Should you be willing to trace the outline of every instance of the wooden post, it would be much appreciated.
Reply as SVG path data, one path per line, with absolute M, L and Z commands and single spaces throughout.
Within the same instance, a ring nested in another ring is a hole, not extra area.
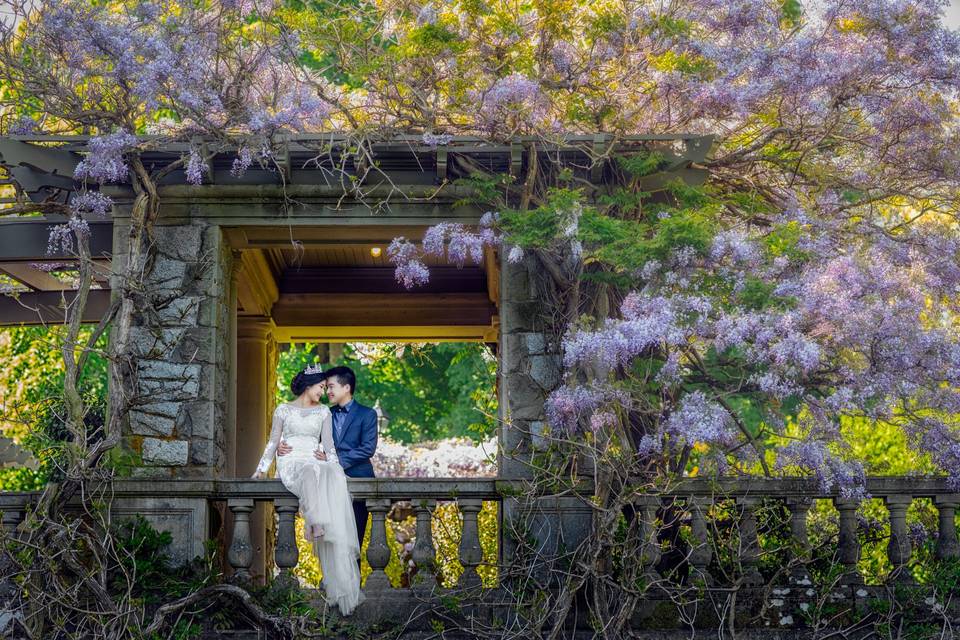
M 273 391 L 270 387 L 270 354 L 269 343 L 273 326 L 269 318 L 254 318 L 242 317 L 238 323 L 237 372 L 237 421 L 235 470 L 238 477 L 249 477 L 254 473 L 269 435 L 269 426 Z M 249 540 L 253 554 L 251 565 L 252 574 L 258 578 L 265 577 L 267 564 L 266 523 L 266 504 L 258 505 L 249 519 Z

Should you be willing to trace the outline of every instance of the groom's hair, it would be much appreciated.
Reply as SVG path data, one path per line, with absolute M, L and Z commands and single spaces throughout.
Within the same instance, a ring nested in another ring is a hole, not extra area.
M 356 395 L 356 377 L 353 370 L 346 366 L 337 366 L 331 368 L 326 371 L 326 378 L 336 378 L 339 384 L 350 386 L 352 395 Z

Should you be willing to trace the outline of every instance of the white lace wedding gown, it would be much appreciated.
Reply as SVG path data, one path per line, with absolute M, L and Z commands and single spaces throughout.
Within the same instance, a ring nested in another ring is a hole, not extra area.
M 299 498 L 300 511 L 304 519 L 304 531 L 307 536 L 312 526 L 322 528 L 324 532 L 321 538 L 313 542 L 313 549 L 320 562 L 327 603 L 338 606 L 342 615 L 349 615 L 365 598 L 360 589 L 360 575 L 357 560 L 361 552 L 357 542 L 357 528 L 345 474 L 339 463 L 332 437 L 332 419 L 330 409 L 323 404 L 307 409 L 285 403 L 279 405 L 274 412 L 270 437 L 257 468 L 258 472 L 267 472 L 281 439 L 293 448 L 291 452 L 277 457 L 277 473 L 285 487 Z M 314 452 L 321 444 L 326 454 L 326 461 L 315 459 Z

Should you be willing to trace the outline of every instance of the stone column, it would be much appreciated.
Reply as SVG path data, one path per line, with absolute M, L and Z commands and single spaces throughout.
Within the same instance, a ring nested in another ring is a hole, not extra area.
M 229 385 L 226 375 L 228 355 L 230 255 L 219 227 L 207 224 L 205 220 L 176 216 L 176 206 L 164 207 L 153 234 L 154 258 L 147 273 L 143 274 L 141 297 L 144 310 L 133 317 L 127 347 L 132 367 L 125 379 L 128 383 L 130 409 L 123 427 L 123 448 L 140 459 L 130 473 L 137 478 L 207 479 L 222 476 L 227 463 L 223 426 L 227 421 Z M 199 526 L 175 532 L 170 553 L 189 560 L 197 549 L 202 552 L 211 524 L 217 525 L 222 518 L 211 513 L 206 497 L 171 499 L 163 498 L 163 507 L 127 501 L 120 511 L 142 512 L 159 530 L 180 518 L 186 509 L 192 512 L 188 519 Z M 130 206 L 121 202 L 114 210 L 114 271 L 120 273 L 127 259 Z M 116 345 L 118 327 L 112 327 L 111 341 Z M 121 391 L 111 387 L 111 395 Z
M 226 352 L 227 361 L 226 366 L 228 388 L 227 409 L 227 418 L 223 426 L 224 456 L 223 478 L 236 478 L 237 394 L 237 344 L 238 300 L 237 286 L 242 264 L 240 251 L 231 251 L 232 260 L 229 284 L 229 294 L 228 325 Z M 221 520 L 221 526 L 216 537 L 221 549 L 229 549 L 231 532 L 235 529 L 233 512 L 223 503 L 213 503 Z M 226 554 L 221 554 L 221 568 L 228 575 L 233 571 L 227 560 Z
M 545 330 L 543 301 L 538 298 L 536 283 L 543 273 L 535 258 L 530 254 L 517 264 L 501 261 L 500 298 L 500 328 L 498 384 L 501 424 L 499 434 L 499 476 L 504 479 L 529 479 L 532 475 L 529 462 L 537 452 L 549 446 L 548 428 L 545 416 L 545 400 L 562 382 L 562 364 L 558 346 Z M 545 498 L 534 501 L 506 496 L 503 500 L 501 514 L 501 562 L 508 564 L 516 557 L 516 544 L 508 532 L 520 525 L 536 539 L 539 552 L 549 556 L 565 549 L 568 553 L 577 547 L 590 531 L 592 512 L 580 498 L 565 496 Z
M 228 405 L 228 418 L 225 427 L 225 439 L 226 459 L 224 471 L 224 478 L 237 478 L 236 462 L 237 428 L 237 388 L 238 378 L 237 355 L 238 323 L 238 300 L 237 285 L 242 266 L 241 251 L 232 251 L 233 261 L 231 271 L 229 299 L 230 303 L 228 346 L 228 378 L 229 382 Z
M 269 386 L 271 359 L 273 322 L 267 317 L 242 317 L 238 319 L 237 336 L 237 404 L 235 469 L 237 477 L 249 477 L 253 475 L 269 435 L 272 406 L 272 390 Z M 253 551 L 253 562 L 249 570 L 256 581 L 268 575 L 267 561 L 268 553 L 266 542 L 266 505 L 259 502 L 250 517 L 250 541 Z

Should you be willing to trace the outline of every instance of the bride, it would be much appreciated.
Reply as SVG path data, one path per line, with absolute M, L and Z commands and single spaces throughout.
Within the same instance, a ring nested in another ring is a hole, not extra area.
M 309 366 L 294 377 L 290 387 L 296 398 L 293 402 L 280 404 L 274 411 L 270 437 L 253 478 L 264 479 L 281 440 L 292 447 L 290 453 L 277 457 L 277 473 L 285 487 L 299 498 L 300 511 L 304 519 L 305 538 L 312 543 L 314 552 L 320 562 L 327 603 L 338 605 L 342 615 L 348 615 L 366 598 L 360 591 L 359 554 L 356 524 L 345 474 L 339 463 L 332 435 L 332 417 L 328 407 L 320 403 L 326 388 L 325 376 L 318 366 Z

